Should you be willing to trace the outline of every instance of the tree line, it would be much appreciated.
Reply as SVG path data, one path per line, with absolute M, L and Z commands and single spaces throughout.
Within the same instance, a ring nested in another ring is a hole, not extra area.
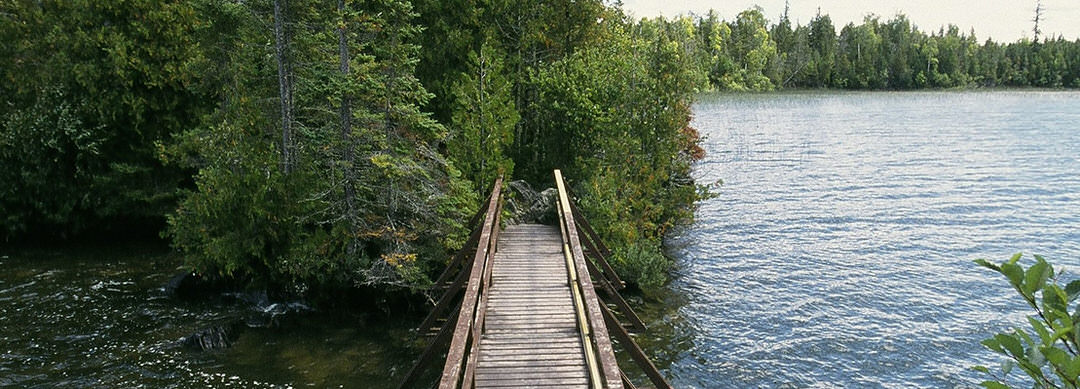
M 692 56 L 695 71 L 707 81 L 706 88 L 735 91 L 764 91 L 785 88 L 824 88 L 878 90 L 904 90 L 929 88 L 994 87 L 1080 88 L 1080 40 L 1069 41 L 1060 36 L 1041 39 L 1024 39 L 1010 43 L 1001 43 L 988 39 L 980 43 L 974 31 L 962 32 L 955 24 L 923 32 L 901 13 L 888 20 L 875 15 L 867 15 L 861 24 L 849 23 L 838 30 L 828 15 L 819 13 L 806 25 L 794 25 L 785 11 L 775 24 L 770 24 L 759 7 L 740 12 L 733 21 L 722 20 L 714 10 L 705 14 L 641 20 L 640 26 L 655 31 L 662 31 L 674 37 L 686 55 Z
M 691 163 L 702 156 L 696 132 L 689 126 L 691 99 L 700 84 L 691 61 L 673 35 L 653 31 L 600 0 L 515 1 L 503 0 L 260 0 L 126 1 L 12 1 L 0 6 L 0 199 L 0 237 L 5 243 L 160 230 L 193 270 L 301 292 L 353 287 L 424 289 L 469 233 L 463 223 L 477 208 L 497 174 L 550 186 L 552 168 L 565 170 L 585 212 L 615 250 L 614 267 L 628 279 L 646 287 L 659 285 L 669 264 L 661 250 L 661 237 L 673 226 L 692 217 L 692 205 L 705 191 L 690 178 Z

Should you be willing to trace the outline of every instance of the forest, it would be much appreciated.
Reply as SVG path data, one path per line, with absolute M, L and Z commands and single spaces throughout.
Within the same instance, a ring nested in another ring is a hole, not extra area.
M 692 204 L 704 190 L 689 177 L 691 163 L 701 152 L 688 122 L 695 82 L 677 43 L 664 36 L 643 36 L 622 11 L 598 1 L 353 1 L 321 2 L 301 0 L 98 1 L 80 0 L 7 2 L 0 11 L 0 97 L 0 182 L 0 237 L 6 244 L 47 243 L 85 239 L 111 240 L 131 236 L 167 240 L 195 273 L 225 275 L 249 285 L 309 293 L 355 287 L 422 291 L 466 238 L 464 223 L 477 208 L 497 175 L 551 187 L 551 169 L 561 168 L 571 180 L 582 207 L 615 249 L 619 271 L 642 286 L 658 285 L 668 264 L 660 249 L 663 232 L 691 217 Z
M 706 88 L 727 91 L 765 91 L 788 88 L 827 88 L 861 90 L 907 90 L 933 88 L 1007 87 L 1014 88 L 1080 88 L 1080 40 L 1068 41 L 1061 36 L 1042 37 L 1036 32 L 1033 38 L 1010 43 L 1001 43 L 988 39 L 980 43 L 975 31 L 962 32 L 955 24 L 923 31 L 901 13 L 885 21 L 878 15 L 867 15 L 861 24 L 850 23 L 838 29 L 827 14 L 818 14 L 806 25 L 793 25 L 786 11 L 771 25 L 759 7 L 740 12 L 733 21 L 722 20 L 715 12 L 666 19 L 660 18 L 639 21 L 637 28 L 667 35 L 679 44 L 691 59 L 697 77 L 707 79 Z
M 693 219 L 693 203 L 709 194 L 709 185 L 692 180 L 691 165 L 704 154 L 690 120 L 694 95 L 704 91 L 764 91 L 788 88 L 892 89 L 976 87 L 1080 88 L 1080 41 L 1038 37 L 1007 44 L 978 40 L 952 25 L 926 34 L 901 14 L 885 22 L 875 15 L 836 30 L 828 15 L 818 15 L 807 26 L 793 25 L 785 15 L 772 25 L 759 9 L 748 9 L 729 22 L 714 14 L 636 20 L 605 1 L 399 0 L 317 2 L 312 0 L 68 1 L 12 1 L 0 6 L 0 196 L 0 240 L 6 244 L 42 244 L 83 239 L 164 239 L 183 255 L 190 270 L 303 293 L 358 287 L 422 291 L 467 236 L 463 223 L 476 210 L 497 175 L 550 187 L 552 168 L 564 169 L 585 213 L 614 250 L 613 266 L 626 278 L 644 289 L 660 286 L 671 263 L 663 254 L 664 233 Z

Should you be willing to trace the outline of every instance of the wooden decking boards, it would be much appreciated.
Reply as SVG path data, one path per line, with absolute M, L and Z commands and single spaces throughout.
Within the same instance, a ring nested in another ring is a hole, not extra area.
M 475 382 L 477 388 L 588 388 L 589 381 L 581 337 L 576 319 L 561 235 L 558 226 L 526 225 L 509 226 L 499 235 L 497 252 L 494 258 L 484 331 L 480 343 Z

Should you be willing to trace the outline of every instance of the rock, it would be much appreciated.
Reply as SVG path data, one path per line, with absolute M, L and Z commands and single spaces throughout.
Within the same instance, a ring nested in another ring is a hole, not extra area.
M 183 346 L 203 351 L 218 350 L 228 348 L 238 339 L 240 331 L 244 328 L 244 324 L 241 320 L 225 325 L 217 325 L 201 329 L 188 336 L 181 338 L 180 342 Z
M 507 224 L 537 223 L 553 217 L 555 201 L 558 195 L 556 188 L 547 188 L 537 193 L 526 181 L 510 181 L 509 186 L 510 195 L 505 206 L 511 215 L 507 220 Z

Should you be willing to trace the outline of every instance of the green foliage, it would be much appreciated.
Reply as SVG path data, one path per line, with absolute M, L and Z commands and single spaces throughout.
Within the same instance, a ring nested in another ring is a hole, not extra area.
M 453 109 L 451 126 L 455 130 L 447 141 L 450 157 L 468 180 L 473 182 L 478 193 L 486 190 L 499 174 L 510 178 L 514 162 L 506 155 L 513 142 L 514 129 L 520 117 L 512 99 L 512 85 L 504 74 L 503 55 L 490 45 L 485 43 L 478 52 L 471 53 L 469 59 L 470 68 L 454 85 L 455 100 Z
M 634 28 L 640 33 L 629 33 L 622 25 L 611 24 L 609 44 L 582 50 L 540 71 L 534 79 L 540 98 L 533 106 L 542 126 L 541 159 L 529 162 L 549 169 L 562 168 L 577 193 L 584 213 L 607 242 L 619 253 L 614 260 L 622 273 L 646 287 L 656 287 L 662 282 L 669 261 L 662 255 L 660 242 L 665 232 L 673 226 L 692 217 L 692 205 L 699 197 L 698 188 L 689 177 L 691 161 L 700 156 L 696 133 L 688 127 L 690 97 L 703 76 L 687 65 L 693 59 L 678 42 L 678 32 Z
M 0 193 L 0 239 L 10 240 L 31 232 L 47 236 L 65 236 L 91 229 L 99 230 L 130 223 L 149 227 L 159 223 L 163 214 L 175 204 L 175 192 L 187 172 L 160 164 L 158 145 L 193 124 L 209 106 L 191 86 L 195 75 L 190 65 L 201 57 L 192 38 L 201 22 L 192 5 L 183 1 L 150 1 L 102 2 L 83 0 L 77 1 L 17 1 L 0 4 L 0 104 L 0 175 L 5 188 Z
M 419 109 L 430 97 L 413 73 L 419 48 L 414 42 L 419 31 L 409 2 L 347 3 L 341 8 L 328 8 L 293 0 L 281 12 L 286 37 L 283 55 L 294 65 L 282 72 L 291 85 L 294 116 L 279 115 L 281 80 L 266 76 L 279 74 L 277 41 L 266 27 L 274 22 L 273 1 L 240 3 L 205 2 L 205 12 L 214 16 L 207 27 L 206 46 L 220 52 L 201 63 L 221 104 L 202 124 L 180 136 L 168 156 L 182 165 L 198 168 L 197 189 L 186 193 L 178 211 L 168 219 L 174 245 L 189 255 L 192 268 L 277 284 L 295 284 L 313 290 L 367 285 L 421 288 L 430 282 L 426 275 L 441 266 L 449 248 L 459 248 L 466 235 L 462 224 L 479 201 L 459 172 L 434 149 L 447 130 Z M 285 162 L 281 129 L 288 120 L 294 130 L 292 162 Z
M 1067 41 L 1060 37 L 1037 42 L 1025 40 L 1003 45 L 989 40 L 980 46 L 973 31 L 964 34 L 953 24 L 930 33 L 921 31 L 901 13 L 886 22 L 873 15 L 866 17 L 861 24 L 850 23 L 837 32 L 829 15 L 818 14 L 806 26 L 794 25 L 783 15 L 776 24 L 769 26 L 760 9 L 755 7 L 739 13 L 733 21 L 722 21 L 714 10 L 693 18 L 684 16 L 643 20 L 638 24 L 653 31 L 676 30 L 685 33 L 675 36 L 681 47 L 690 48 L 693 70 L 707 75 L 709 87 L 720 90 L 743 91 L 766 91 L 775 87 L 869 89 L 906 89 L 999 86 L 1067 88 L 1080 86 L 1080 41 Z
M 617 253 L 614 261 L 621 272 L 646 287 L 658 286 L 668 265 L 659 244 L 665 231 L 688 218 L 702 191 L 690 178 L 690 164 L 701 155 L 696 132 L 688 126 L 692 94 L 719 79 L 735 88 L 770 90 L 778 61 L 761 13 L 749 12 L 734 25 L 713 18 L 706 37 L 691 18 L 632 22 L 618 9 L 598 0 L 518 1 L 494 0 L 339 2 L 284 0 L 157 2 L 145 0 L 107 2 L 77 1 L 11 1 L 0 6 L 0 164 L 0 181 L 0 234 L 6 240 L 34 230 L 59 235 L 140 218 L 167 219 L 166 235 L 196 271 L 229 275 L 259 283 L 331 288 L 370 285 L 421 288 L 468 234 L 462 225 L 498 173 L 541 183 L 549 181 L 552 168 L 564 169 L 582 195 L 583 208 Z
M 1009 332 L 1000 333 L 981 342 L 985 347 L 1008 358 L 1001 364 L 1000 375 L 983 366 L 974 366 L 974 370 L 990 375 L 994 379 L 983 382 L 982 386 L 988 388 L 1008 388 L 1006 376 L 1017 367 L 1025 373 L 1035 388 L 1078 388 L 1080 372 L 1080 306 L 1076 307 L 1070 315 L 1069 308 L 1080 294 L 1080 280 L 1075 280 L 1062 287 L 1058 280 L 1060 275 L 1055 273 L 1052 265 L 1038 255 L 1034 256 L 1036 262 L 1026 269 L 1020 264 L 1021 254 L 1018 253 L 1008 260 L 999 264 L 994 264 L 982 259 L 974 261 L 979 265 L 995 271 L 1005 276 L 1009 283 L 1036 313 L 1028 318 L 1029 330 L 1016 328 Z
M 612 265 L 618 273 L 637 284 L 641 288 L 648 291 L 660 288 L 666 280 L 666 275 L 670 267 L 669 260 L 664 256 L 658 240 L 641 239 L 623 246 L 617 247 L 613 253 Z M 626 228 L 631 226 L 622 226 Z

